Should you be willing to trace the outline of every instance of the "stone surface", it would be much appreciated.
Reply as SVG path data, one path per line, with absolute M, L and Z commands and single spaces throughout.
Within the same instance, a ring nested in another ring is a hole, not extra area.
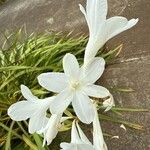
M 126 32 L 121 34 L 109 42 L 107 45 L 110 48 L 114 47 L 122 43 L 124 44 L 123 50 L 120 56 L 108 66 L 102 78 L 99 82 L 105 85 L 109 88 L 110 87 L 128 87 L 132 88 L 136 91 L 131 93 L 126 93 L 116 92 L 112 91 L 117 105 L 121 106 L 126 107 L 150 108 L 150 39 L 150 16 L 149 18 L 150 10 L 150 0 L 109 0 L 109 4 L 110 8 L 109 12 L 109 16 L 118 15 L 122 15 L 128 18 L 134 18 L 139 17 L 140 21 L 137 26 Z M 0 7 L 0 29 L 3 33 L 6 29 L 13 30 L 19 28 L 24 25 L 26 25 L 27 31 L 28 33 L 35 32 L 43 32 L 52 30 L 57 31 L 61 31 L 68 32 L 73 31 L 73 33 L 89 33 L 83 16 L 80 12 L 78 7 L 78 3 L 84 4 L 85 0 L 32 0 L 28 1 L 20 0 L 11 0 L 6 3 Z M 102 126 L 105 132 L 120 136 L 120 139 L 111 139 L 107 138 L 106 141 L 110 150 L 146 150 L 150 149 L 150 113 L 124 113 L 123 115 L 126 119 L 143 125 L 145 130 L 143 131 L 137 131 L 129 129 L 125 132 L 117 125 L 107 122 L 103 122 Z M 62 141 L 69 138 L 67 133 L 62 137 L 62 139 L 60 135 L 58 141 L 54 141 L 52 146 L 56 145 L 55 142 Z M 88 135 L 90 136 L 90 130 L 86 129 Z M 53 147 L 53 149 L 59 149 Z
M 112 40 L 108 43 L 108 47 L 110 47 L 123 43 L 123 51 L 117 60 L 107 67 L 106 71 L 104 75 L 104 81 L 106 85 L 110 85 L 116 87 L 131 87 L 136 91 L 132 93 L 124 93 L 114 92 L 115 102 L 121 106 L 144 108 L 150 108 L 150 50 L 149 52 L 150 44 L 150 31 L 149 27 L 150 23 L 150 19 L 148 15 L 150 12 L 150 1 L 144 0 L 129 0 L 127 6 L 122 13 L 123 16 L 130 18 L 134 17 L 138 17 L 140 20 L 136 27 L 132 28 L 130 31 L 123 33 Z M 132 121 L 143 125 L 145 130 L 146 131 L 137 131 L 129 130 L 125 133 L 119 126 L 117 127 L 111 124 L 106 123 L 102 124 L 106 132 L 108 128 L 114 134 L 115 134 L 120 136 L 120 140 L 110 140 L 109 138 L 107 142 L 111 150 L 130 150 L 128 149 L 135 150 L 146 150 L 150 149 L 150 113 L 134 113 L 132 114 L 128 113 L 123 116 Z
M 87 29 L 85 22 L 85 20 L 79 9 L 78 3 L 84 4 L 85 0 L 60 0 L 62 1 L 54 0 L 29 0 L 31 1 L 25 0 L 9 0 L 9 1 L 1 6 L 0 7 L 0 31 L 4 32 L 7 29 L 12 30 L 17 29 L 25 25 L 28 32 L 41 32 L 50 30 L 59 31 L 74 31 L 74 33 L 78 33 L 80 32 L 84 33 Z M 127 6 L 129 1 L 125 0 L 109 0 L 110 7 L 109 14 L 112 15 L 121 15 L 123 11 Z
M 128 93 L 116 92 L 112 91 L 115 99 L 116 104 L 123 107 L 134 108 L 150 108 L 150 82 L 149 78 L 150 70 L 150 55 L 139 60 L 139 59 L 133 61 L 123 62 L 117 64 L 109 65 L 107 68 L 102 80 L 104 85 L 108 85 L 109 89 L 109 85 L 113 87 L 130 87 L 136 91 L 134 92 Z M 102 124 L 103 128 L 105 132 L 112 133 L 113 135 L 117 135 L 121 138 L 119 139 L 107 139 L 107 142 L 110 148 L 110 149 L 115 150 L 115 149 L 120 150 L 129 150 L 127 149 L 136 150 L 146 150 L 150 149 L 150 113 L 125 113 L 124 112 L 123 117 L 130 121 L 136 123 L 138 123 L 144 126 L 144 131 L 134 131 L 128 128 L 127 132 L 126 132 L 117 125 L 112 124 L 107 122 L 107 123 Z

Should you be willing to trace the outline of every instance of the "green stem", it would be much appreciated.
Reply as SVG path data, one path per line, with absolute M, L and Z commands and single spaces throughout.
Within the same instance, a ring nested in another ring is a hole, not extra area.
M 33 142 L 29 139 L 24 135 L 23 134 L 23 139 L 26 144 L 33 150 L 39 150 L 37 146 L 33 143 L 31 143 Z
M 25 135 L 25 137 L 26 135 L 29 139 L 30 137 L 23 127 L 20 122 L 17 122 L 18 125 L 22 131 Z
M 149 110 L 147 109 L 143 109 L 129 108 L 125 108 L 117 107 L 113 107 L 112 110 L 118 111 L 131 112 L 149 112 Z
M 45 150 L 45 147 L 44 149 L 43 144 L 40 137 L 39 138 L 39 134 L 38 136 L 35 132 L 35 134 L 33 134 L 33 137 L 37 145 L 38 149 L 39 150 Z
M 0 126 L 4 129 L 9 132 L 10 128 L 5 125 L 4 124 L 0 122 Z M 22 137 L 13 130 L 10 132 L 17 137 L 22 140 Z
M 13 127 L 15 122 L 13 120 L 12 122 L 9 129 L 7 137 L 5 146 L 5 150 L 11 150 L 11 143 L 12 129 Z
M 143 126 L 142 126 L 138 124 L 133 123 L 126 121 L 118 119 L 120 118 L 115 118 L 108 116 L 100 114 L 99 115 L 100 119 L 107 121 L 110 121 L 116 123 L 123 124 L 131 128 L 133 128 L 139 130 L 143 130 Z

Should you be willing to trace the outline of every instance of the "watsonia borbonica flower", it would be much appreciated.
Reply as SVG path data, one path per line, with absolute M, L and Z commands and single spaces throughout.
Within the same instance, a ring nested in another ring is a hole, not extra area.
M 71 102 L 76 114 L 81 121 L 88 124 L 93 122 L 93 144 L 90 142 L 81 129 L 78 123 L 75 120 L 72 125 L 71 143 L 61 143 L 61 148 L 64 150 L 107 150 L 107 146 L 104 140 L 96 108 L 96 106 L 91 99 L 91 97 L 101 98 L 105 98 L 109 96 L 110 98 L 104 101 L 102 105 L 106 108 L 105 112 L 109 110 L 115 105 L 113 97 L 106 88 L 93 84 L 98 80 L 102 74 L 104 70 L 105 66 L 105 62 L 103 58 L 99 57 L 95 57 L 98 51 L 107 41 L 115 36 L 120 33 L 134 26 L 138 21 L 138 19 L 132 19 L 128 21 L 125 17 L 117 16 L 113 17 L 109 19 L 106 19 L 108 8 L 107 0 L 87 0 L 86 11 L 80 4 L 80 9 L 85 16 L 88 25 L 90 34 L 88 43 L 85 50 L 84 62 L 83 66 L 80 67 L 77 60 L 74 55 L 70 54 L 66 54 L 63 59 L 63 63 L 64 73 L 58 73 L 54 72 L 46 73 L 41 74 L 38 78 L 40 85 L 50 91 L 58 94 L 52 97 L 47 98 L 40 100 L 35 96 L 31 92 L 25 85 L 21 85 L 21 91 L 23 95 L 26 100 L 21 101 L 14 104 L 10 106 L 8 110 L 8 114 L 12 119 L 16 121 L 20 121 L 29 119 L 29 133 L 36 133 L 44 135 L 44 139 L 43 146 L 46 142 L 49 145 L 56 136 L 58 132 L 60 126 L 63 119 L 62 115 L 65 110 Z M 47 111 L 49 107 L 52 114 L 48 119 L 47 115 Z
M 96 108 L 96 104 L 93 105 L 95 114 L 93 124 L 93 144 L 90 142 L 80 127 L 77 121 L 74 120 L 72 125 L 71 138 L 71 142 L 69 143 L 64 142 L 60 144 L 60 146 L 62 149 L 63 150 L 108 150 L 107 146 L 104 140 L 102 131 L 99 120 L 98 113 Z
M 56 115 L 57 114 L 52 114 L 44 128 L 43 128 L 36 133 L 41 134 L 43 134 L 44 135 L 43 146 L 46 144 L 49 145 L 57 135 L 60 127 L 61 127 L 61 124 L 62 114 Z
M 105 63 L 104 59 L 99 57 L 95 58 L 92 63 L 85 68 L 83 67 L 85 66 L 79 67 L 79 66 L 78 62 L 74 55 L 68 53 L 64 56 L 63 61 L 63 65 L 64 73 L 58 73 L 54 72 L 44 73 L 38 76 L 38 80 L 40 85 L 50 91 L 58 93 L 55 98 L 52 102 L 50 106 L 50 112 L 54 114 L 58 114 L 63 113 L 63 111 L 67 108 L 70 103 L 72 103 L 72 105 L 76 114 L 81 121 L 88 124 L 92 122 L 94 118 L 94 113 L 92 101 L 90 100 L 89 96 L 91 97 L 102 98 L 106 97 L 110 95 L 109 91 L 105 88 L 101 86 L 93 84 L 99 79 L 99 78 L 102 74 L 105 68 Z
M 42 99 L 39 99 L 31 93 L 31 92 L 26 86 L 22 85 L 21 86 L 21 92 L 24 97 L 27 100 L 23 100 L 15 103 L 10 106 L 8 110 L 8 114 L 12 120 L 19 121 L 21 121 L 29 119 L 29 133 L 31 133 L 31 134 L 40 130 L 43 128 L 44 128 L 48 121 L 48 118 L 46 116 L 46 111 L 49 109 L 50 105 L 50 104 L 54 98 L 54 96 L 52 97 L 47 98 L 40 100 Z
M 133 27 L 138 21 L 138 19 L 132 19 L 128 21 L 125 17 L 117 16 L 106 19 L 107 14 L 108 10 L 108 4 L 107 0 L 87 0 L 86 9 L 86 10 L 84 9 L 82 5 L 80 5 L 80 9 L 84 15 L 86 19 L 89 29 L 89 39 L 88 43 L 86 47 L 84 59 L 84 63 L 87 64 L 91 62 L 89 61 L 92 61 L 96 55 L 99 49 L 110 39 L 122 32 Z
M 88 139 L 81 129 L 78 124 L 79 123 L 74 120 L 72 124 L 71 137 L 71 143 L 68 143 L 64 142 L 60 144 L 60 146 L 62 149 L 63 150 L 86 150 L 84 149 L 89 150 L 95 150 L 92 144 Z
M 19 121 L 21 121 L 29 119 L 29 133 L 33 134 L 34 133 L 43 134 L 44 136 L 43 144 L 44 146 L 46 142 L 48 146 L 56 136 L 59 130 L 60 125 L 61 127 L 61 122 L 69 118 L 66 117 L 64 118 L 63 119 L 62 114 L 55 115 L 57 114 L 52 114 L 50 118 L 47 117 L 47 111 L 49 108 L 52 101 L 54 100 L 55 96 L 43 99 L 39 99 L 31 93 L 31 92 L 26 86 L 22 85 L 21 86 L 21 91 L 23 95 L 26 100 L 23 100 L 15 103 L 10 106 L 8 110 L 8 114 L 12 120 Z

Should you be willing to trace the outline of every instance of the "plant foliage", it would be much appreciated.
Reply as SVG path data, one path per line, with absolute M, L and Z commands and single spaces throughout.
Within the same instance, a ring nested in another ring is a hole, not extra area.
M 41 98 L 52 94 L 46 91 L 39 86 L 37 82 L 37 76 L 41 73 L 50 71 L 57 72 L 62 71 L 62 60 L 63 56 L 67 53 L 71 53 L 75 55 L 80 63 L 83 62 L 84 49 L 87 43 L 88 38 L 83 36 L 72 38 L 68 36 L 62 36 L 62 34 L 52 34 L 37 35 L 33 34 L 21 40 L 22 34 L 21 30 L 16 33 L 7 36 L 0 49 L 0 132 L 0 147 L 3 149 L 8 150 L 12 149 L 17 150 L 24 150 L 28 149 L 37 150 L 45 150 L 49 148 L 46 146 L 42 148 L 42 142 L 41 138 L 37 134 L 29 135 L 27 129 L 27 122 L 17 122 L 13 121 L 9 118 L 7 114 L 7 110 L 10 105 L 23 98 L 20 92 L 20 85 L 23 84 L 29 87 L 35 95 Z M 104 57 L 107 63 L 121 52 L 122 44 L 116 48 L 108 51 L 103 49 L 99 51 L 98 55 Z M 132 124 L 114 119 L 111 120 L 111 117 L 103 115 L 101 115 L 102 119 L 106 120 L 120 123 L 122 122 L 136 129 L 141 129 L 142 127 L 140 125 Z M 114 108 L 115 111 L 127 111 L 132 109 Z M 68 126 L 64 131 L 69 129 Z M 131 110 L 136 111 L 135 108 Z M 69 111 L 65 113 L 70 113 Z

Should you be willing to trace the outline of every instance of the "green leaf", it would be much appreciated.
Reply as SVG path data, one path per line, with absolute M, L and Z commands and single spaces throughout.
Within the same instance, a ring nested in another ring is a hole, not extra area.
M 35 141 L 38 148 L 38 150 L 47 150 L 47 149 L 43 147 L 43 144 L 41 139 L 39 135 L 35 133 L 34 135 L 33 133 L 33 137 Z
M 100 119 L 107 121 L 108 121 L 116 123 L 123 124 L 131 128 L 138 130 L 143 130 L 143 126 L 142 126 L 138 124 L 126 121 L 123 120 L 119 118 L 115 117 L 116 118 L 108 116 L 107 115 L 99 114 Z
M 12 130 L 15 122 L 13 120 L 9 129 L 9 131 L 7 137 L 5 146 L 5 150 L 11 150 L 11 142 Z
M 25 143 L 33 150 L 38 150 L 38 147 L 29 139 L 24 135 L 22 136 Z

